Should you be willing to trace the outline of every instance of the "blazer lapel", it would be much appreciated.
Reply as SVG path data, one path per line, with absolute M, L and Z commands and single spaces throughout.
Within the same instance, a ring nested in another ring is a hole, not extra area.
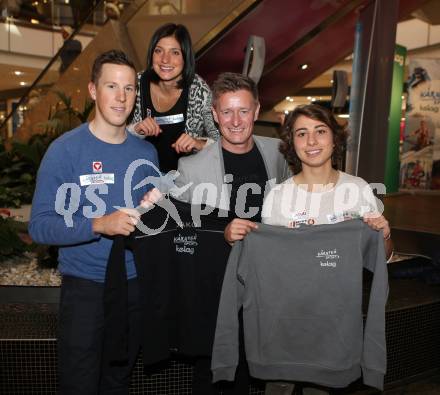
M 217 170 L 217 175 L 219 178 L 220 184 L 222 184 L 224 180 L 223 180 L 225 173 L 224 159 L 223 156 L 221 141 L 221 137 L 217 142 L 217 149 L 216 151 L 217 159 L 218 166 L 216 166 Z
M 258 148 L 263 159 L 266 170 L 268 177 L 269 180 L 273 179 L 277 179 L 277 175 L 276 166 L 270 165 L 270 163 L 277 159 L 275 158 L 270 158 L 266 157 L 265 148 L 264 150 L 264 145 L 261 140 L 259 140 L 255 135 L 254 137 L 254 141 Z
M 216 147 L 214 154 L 214 169 L 215 173 L 214 176 L 216 181 L 216 185 L 218 189 L 217 191 L 219 198 L 219 207 L 223 209 L 229 209 L 230 195 L 223 196 L 222 191 L 222 187 L 224 183 L 225 170 L 224 161 L 221 142 L 222 138 L 220 138 L 216 143 L 215 141 Z

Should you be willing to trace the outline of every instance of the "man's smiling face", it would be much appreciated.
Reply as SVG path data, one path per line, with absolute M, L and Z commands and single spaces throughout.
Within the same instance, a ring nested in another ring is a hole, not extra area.
M 222 147 L 228 151 L 235 153 L 244 153 L 250 151 L 253 145 L 253 140 L 252 136 L 254 123 L 258 116 L 260 106 L 253 97 L 252 93 L 246 90 L 239 90 L 234 92 L 227 92 L 220 95 L 213 108 L 213 114 L 214 118 L 219 125 L 219 128 L 222 135 Z

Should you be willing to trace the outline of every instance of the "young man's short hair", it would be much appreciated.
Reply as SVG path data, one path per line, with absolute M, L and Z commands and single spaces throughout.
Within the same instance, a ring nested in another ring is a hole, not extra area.
M 104 64 L 108 64 L 125 65 L 131 68 L 136 72 L 135 67 L 133 63 L 123 51 L 119 50 L 110 50 L 99 55 L 95 60 L 92 69 L 91 77 L 91 81 L 96 84 L 99 78 Z
M 212 105 L 215 106 L 216 102 L 221 95 L 225 93 L 231 92 L 235 92 L 240 90 L 244 90 L 249 91 L 252 95 L 255 101 L 258 102 L 258 91 L 257 86 L 254 81 L 250 78 L 242 74 L 229 72 L 224 72 L 219 75 L 212 85 Z

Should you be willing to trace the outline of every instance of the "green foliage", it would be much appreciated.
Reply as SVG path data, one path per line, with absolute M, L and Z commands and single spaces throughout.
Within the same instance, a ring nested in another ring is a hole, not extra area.
M 84 104 L 84 108 L 82 112 L 78 112 L 77 115 L 78 117 L 81 121 L 81 123 L 86 123 L 90 115 L 94 108 L 95 103 L 93 102 L 95 101 L 86 100 Z
M 34 247 L 26 243 L 20 238 L 18 234 L 25 231 L 22 226 L 26 227 L 26 225 L 18 222 L 10 218 L 5 218 L 0 215 L 0 262 L 7 258 L 17 255 L 22 254 L 23 252 L 32 250 Z
M 35 187 L 37 172 L 41 161 L 48 147 L 53 140 L 65 132 L 74 128 L 87 120 L 94 107 L 94 103 L 88 100 L 85 102 L 83 111 L 80 112 L 72 108 L 71 99 L 62 92 L 56 92 L 61 102 L 56 106 L 55 111 L 49 113 L 49 119 L 40 125 L 44 131 L 42 134 L 37 134 L 32 136 L 27 143 L 13 142 L 12 147 L 9 151 L 5 149 L 4 143 L 0 140 L 0 207 L 19 207 L 23 204 L 30 204 L 31 202 Z
M 56 92 L 60 100 L 54 111 L 50 111 L 48 120 L 40 125 L 44 133 L 33 135 L 26 144 L 14 141 L 10 150 L 6 150 L 4 142 L 0 140 L 0 207 L 19 207 L 23 204 L 31 203 L 35 187 L 38 168 L 47 149 L 51 142 L 65 132 L 71 130 L 87 120 L 94 107 L 94 103 L 86 100 L 83 111 L 77 111 L 72 106 L 71 99 L 62 92 Z M 0 262 L 5 258 L 20 254 L 30 250 L 35 251 L 40 265 L 47 267 L 56 267 L 58 248 L 54 247 L 29 245 L 22 240 L 19 234 L 27 234 L 27 225 L 13 220 L 13 219 L 0 217 Z
M 4 144 L 0 144 L 0 207 L 19 207 L 23 204 L 27 204 L 31 203 L 32 197 L 34 191 L 37 171 L 48 145 L 54 138 L 48 135 L 34 135 L 27 144 L 16 142 L 12 142 L 12 148 L 8 151 L 5 149 Z
M 47 121 L 38 125 L 43 128 L 45 134 L 49 134 L 58 136 L 65 132 L 74 128 L 87 121 L 94 107 L 94 101 L 86 100 L 82 111 L 75 110 L 72 106 L 72 102 L 71 97 L 66 96 L 62 91 L 56 91 L 55 92 L 60 100 L 57 104 L 53 112 L 51 110 Z

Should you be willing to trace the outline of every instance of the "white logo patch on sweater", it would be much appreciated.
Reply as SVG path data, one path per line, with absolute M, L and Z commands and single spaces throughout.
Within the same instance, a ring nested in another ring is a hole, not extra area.
M 179 232 L 178 236 L 174 237 L 174 242 L 177 254 L 178 253 L 180 253 L 193 255 L 196 247 L 198 246 L 197 237 L 197 235 L 181 235 Z
M 316 254 L 316 258 L 319 260 L 321 268 L 322 267 L 330 267 L 335 268 L 337 265 L 337 260 L 338 262 L 340 257 L 338 254 L 337 249 L 329 250 L 322 250 L 322 249 Z

